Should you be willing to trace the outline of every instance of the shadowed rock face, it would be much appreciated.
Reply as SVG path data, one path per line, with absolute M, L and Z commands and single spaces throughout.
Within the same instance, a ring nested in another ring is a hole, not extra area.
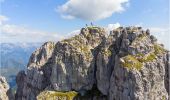
M 16 95 L 17 100 L 35 100 L 37 96 L 40 92 L 45 91 L 58 91 L 62 92 L 69 91 L 76 91 L 80 94 L 74 99 L 79 100 L 143 100 L 168 99 L 168 80 L 169 76 L 168 72 L 169 62 L 169 57 L 168 52 L 162 46 L 158 44 L 153 36 L 150 36 L 149 30 L 145 31 L 140 28 L 142 27 L 121 27 L 114 30 L 108 35 L 103 28 L 97 27 L 86 27 L 81 30 L 80 34 L 68 39 L 63 40 L 56 43 L 48 42 L 34 52 L 31 56 L 27 68 L 27 72 L 22 71 L 18 74 L 17 79 L 17 83 L 18 87 Z

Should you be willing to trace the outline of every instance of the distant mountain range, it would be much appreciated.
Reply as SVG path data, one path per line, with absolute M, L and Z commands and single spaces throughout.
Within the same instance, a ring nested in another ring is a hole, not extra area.
M 7 80 L 11 87 L 14 87 L 16 85 L 15 81 L 15 77 L 17 73 L 21 70 L 25 70 L 28 62 L 29 60 L 29 58 L 32 52 L 36 50 L 36 48 L 40 47 L 42 43 L 0 43 L 0 74 L 1 76 L 5 76 L 7 79 Z

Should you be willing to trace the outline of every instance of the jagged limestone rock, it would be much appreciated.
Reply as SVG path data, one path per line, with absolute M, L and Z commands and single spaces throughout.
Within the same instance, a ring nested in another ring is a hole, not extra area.
M 27 82 L 26 77 L 25 71 L 20 71 L 17 75 L 16 80 L 17 86 L 17 90 L 15 95 L 15 99 L 17 100 L 21 100 L 24 99 L 24 98 L 26 95 L 25 91 L 27 91 L 25 87 L 26 87 L 26 80 Z
M 8 100 L 8 98 L 7 94 L 6 94 L 9 88 L 9 85 L 7 83 L 5 78 L 0 76 L 0 100 Z
M 57 43 L 56 46 L 57 47 L 54 51 L 53 60 L 54 63 L 53 64 L 51 76 L 51 83 L 54 89 L 57 90 L 62 91 L 60 90 L 69 91 L 73 89 L 77 91 L 79 91 L 83 89 L 86 90 L 90 90 L 92 87 L 94 83 L 94 74 L 95 74 L 94 70 L 95 64 L 94 66 L 95 61 L 93 52 L 91 51 L 102 42 L 102 38 L 104 38 L 106 33 L 104 32 L 102 28 L 94 27 L 88 27 L 90 28 L 82 29 L 82 33 L 79 34 L 81 35 L 77 35 L 69 39 L 66 39 L 62 41 Z
M 24 71 L 20 71 L 17 76 L 16 80 L 17 84 L 18 87 L 17 92 L 15 96 L 17 100 L 34 100 L 36 99 L 36 95 L 45 88 L 49 81 L 44 80 L 46 79 L 45 75 L 51 70 L 43 67 L 47 62 L 51 56 L 52 55 L 55 44 L 54 42 L 47 42 L 45 43 L 31 55 L 29 62 L 27 66 L 27 72 L 25 73 Z
M 103 28 L 93 26 L 93 27 L 82 28 L 80 34 L 68 39 L 65 39 L 56 43 L 48 42 L 34 52 L 30 58 L 28 65 L 27 72 L 20 72 L 17 77 L 17 84 L 19 88 L 17 90 L 16 98 L 20 98 L 17 100 L 36 100 L 36 96 L 41 92 L 46 91 L 53 91 L 64 92 L 73 90 L 78 92 L 79 96 L 74 100 L 118 100 L 142 100 L 146 99 L 150 100 L 161 99 L 168 99 L 169 77 L 168 69 L 169 67 L 169 56 L 167 51 L 162 46 L 157 43 L 155 39 L 151 36 L 149 31 L 145 31 L 140 27 L 125 27 L 127 28 L 120 27 L 114 30 L 108 35 Z M 25 80 L 22 83 L 21 80 Z M 92 95 L 87 95 L 89 93 Z
M 0 76 L 0 100 L 14 100 L 14 96 L 11 89 L 10 88 L 5 78 L 5 77 Z
M 159 44 L 152 43 L 148 35 L 149 34 L 144 34 L 140 33 L 143 35 L 138 35 L 131 43 L 129 46 L 134 48 L 133 49 L 129 49 L 128 54 L 125 56 L 116 56 L 114 68 L 110 81 L 110 85 L 109 100 L 118 100 L 116 99 L 123 100 L 160 100 L 164 99 L 167 100 L 168 98 L 168 94 L 164 83 L 165 81 L 165 71 L 166 71 L 165 67 L 167 66 L 166 63 L 169 62 L 166 55 L 167 51 L 162 48 Z M 136 51 L 133 54 L 132 51 Z
M 48 60 L 51 56 L 53 52 L 54 46 L 55 48 L 55 43 L 53 42 L 47 42 L 45 43 L 38 49 L 32 54 L 30 58 L 27 66 L 30 68 L 37 68 L 37 69 L 44 65 Z
M 98 51 L 96 55 L 97 55 L 96 58 L 96 74 L 95 78 L 96 76 L 97 85 L 98 89 L 103 93 L 101 94 L 108 95 L 109 91 L 107 90 L 109 90 L 110 82 L 110 78 L 114 65 L 114 57 L 116 54 L 115 49 L 114 51 L 113 46 L 112 44 L 115 39 L 114 37 L 108 37 L 108 39 L 104 39 L 102 43 L 98 46 L 98 50 L 95 51 Z

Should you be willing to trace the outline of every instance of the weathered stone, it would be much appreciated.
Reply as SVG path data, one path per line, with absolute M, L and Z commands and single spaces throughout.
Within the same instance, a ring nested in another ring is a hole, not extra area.
M 146 35 L 150 35 L 150 30 L 148 28 L 146 31 Z
M 116 56 L 115 60 L 115 64 L 110 81 L 110 85 L 109 100 L 124 100 L 125 98 L 131 100 L 159 100 L 163 99 L 167 100 L 168 98 L 168 93 L 166 88 L 168 83 L 167 82 L 165 87 L 164 81 L 165 82 L 166 81 L 164 77 L 165 77 L 166 74 L 167 75 L 167 67 L 168 57 L 164 55 L 168 52 L 164 51 L 161 46 L 156 46 L 159 44 L 152 43 L 148 36 L 143 35 L 139 35 L 129 46 L 129 54 L 126 55 L 128 56 Z M 170 76 L 166 76 L 167 77 L 169 77 Z
M 158 42 L 157 41 L 157 40 L 155 36 L 151 35 L 150 38 L 152 43 Z
M 0 76 L 0 100 L 14 100 L 14 96 L 11 89 L 10 88 L 5 78 L 5 77 Z
M 114 37 L 112 37 L 112 40 L 111 38 L 109 39 L 105 39 L 107 40 L 103 41 L 99 47 L 100 47 L 100 50 L 98 50 L 96 58 L 96 74 L 97 86 L 99 90 L 100 90 L 102 94 L 107 95 L 109 93 L 110 79 L 111 74 L 114 66 L 114 57 L 116 54 L 116 53 L 113 49 L 112 42 L 113 44 Z
M 26 84 L 27 79 L 26 81 L 26 76 L 25 71 L 20 71 L 17 75 L 16 80 L 17 86 L 17 90 L 15 95 L 15 99 L 18 100 L 22 100 L 25 95 L 26 97 L 25 90 L 26 92 L 25 88 Z
M 153 39 L 149 34 L 144 34 L 147 32 L 138 27 L 128 27 L 126 28 L 120 27 L 112 31 L 109 37 L 103 28 L 91 26 L 91 27 L 82 28 L 80 34 L 68 39 L 65 39 L 56 43 L 48 42 L 34 52 L 31 56 L 28 65 L 27 72 L 21 71 L 17 76 L 17 83 L 18 87 L 16 97 L 19 100 L 35 100 L 37 95 L 41 92 L 46 91 L 58 91 L 62 92 L 69 91 L 77 91 L 80 95 L 74 100 L 146 100 L 153 100 L 168 99 L 169 77 L 168 71 L 169 65 L 169 57 L 166 50 Z

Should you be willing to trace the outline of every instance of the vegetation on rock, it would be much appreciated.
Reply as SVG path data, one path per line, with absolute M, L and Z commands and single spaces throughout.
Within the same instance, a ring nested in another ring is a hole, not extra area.
M 154 53 L 157 54 L 155 55 L 165 53 L 166 50 L 159 45 L 157 44 L 154 45 L 154 51 L 155 49 Z
M 37 100 L 73 100 L 73 99 L 78 93 L 74 91 L 64 92 L 50 91 L 44 91 L 37 96 Z
M 39 100 L 72 100 L 73 98 L 76 100 L 125 100 L 127 99 L 132 100 L 140 99 L 138 100 L 151 100 L 155 98 L 162 99 L 163 95 L 167 100 L 168 94 L 166 87 L 165 76 L 168 76 L 166 69 L 169 60 L 163 47 L 152 41 L 149 31 L 145 31 L 140 28 L 136 27 L 131 27 L 127 28 L 119 27 L 118 29 L 111 31 L 109 36 L 104 32 L 102 28 L 92 26 L 93 27 L 82 28 L 80 34 L 68 39 L 61 41 L 57 42 L 55 45 L 54 53 L 43 53 L 53 47 L 50 47 L 37 50 L 36 54 L 33 54 L 28 65 L 27 73 L 18 78 L 20 79 L 17 84 L 18 84 L 19 90 L 17 88 L 17 94 L 22 92 L 26 94 L 20 95 L 16 95 L 20 98 L 35 100 L 36 98 Z M 153 97 L 149 96 L 151 95 L 150 90 L 154 91 Z M 41 64 L 36 64 L 34 60 L 35 58 L 37 62 L 41 61 Z M 42 59 L 41 60 L 41 56 L 45 56 L 46 60 Z M 26 82 L 23 83 L 22 78 L 23 76 Z M 29 89 L 27 90 L 23 89 L 23 87 Z M 35 69 L 31 68 L 33 65 Z M 38 54 L 40 57 L 37 57 Z M 158 88 L 153 87 L 160 87 Z M 64 92 L 69 91 L 71 92 Z
M 128 55 L 122 58 L 124 61 L 122 63 L 123 66 L 129 68 L 127 69 L 137 68 L 135 69 L 140 70 L 142 66 L 143 66 L 141 62 L 137 60 L 134 56 L 130 55 Z
M 102 51 L 102 55 L 103 53 L 104 55 L 109 57 L 110 55 L 111 57 L 112 52 L 108 49 L 103 49 Z

